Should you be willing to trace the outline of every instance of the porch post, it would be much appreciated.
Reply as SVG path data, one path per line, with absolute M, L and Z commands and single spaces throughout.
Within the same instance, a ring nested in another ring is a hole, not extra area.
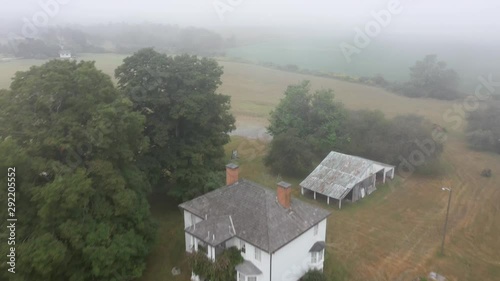
M 316 192 L 314 190 L 314 198 L 316 201 Z
M 301 194 L 304 195 L 304 189 L 305 188 L 301 187 Z
M 339 209 L 341 209 L 341 205 L 342 199 L 339 199 Z
M 330 197 L 328 195 L 327 199 L 327 203 L 329 206 L 330 202 Z
M 386 179 L 386 173 L 384 168 L 383 177 L 383 182 L 385 185 Z

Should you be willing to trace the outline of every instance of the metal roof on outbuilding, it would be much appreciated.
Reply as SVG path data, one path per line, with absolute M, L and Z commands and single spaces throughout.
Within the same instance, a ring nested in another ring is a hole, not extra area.
M 394 169 L 394 166 L 389 165 L 366 159 L 359 157 L 332 151 L 327 156 L 304 181 L 300 182 L 301 187 L 308 189 L 335 199 L 343 199 L 354 186 L 377 172 L 384 170 L 384 172 Z

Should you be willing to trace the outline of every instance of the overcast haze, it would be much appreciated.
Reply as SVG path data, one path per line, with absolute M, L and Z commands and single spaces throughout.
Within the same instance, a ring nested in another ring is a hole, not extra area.
M 244 0 L 231 11 L 226 13 L 222 22 L 215 10 L 213 0 L 150 0 L 132 1 L 66 0 L 68 4 L 62 5 L 58 15 L 50 20 L 51 24 L 77 23 L 81 24 L 119 22 L 140 22 L 144 21 L 175 24 L 201 26 L 216 28 L 228 28 L 242 26 L 267 26 L 282 27 L 293 26 L 333 28 L 341 30 L 351 29 L 359 25 L 364 25 L 371 17 L 370 12 L 387 8 L 388 0 L 365 1 L 361 0 L 343 1 L 312 1 L 284 0 L 267 1 L 263 0 Z M 431 0 L 409 1 L 401 0 L 401 4 L 404 8 L 402 13 L 394 17 L 393 22 L 386 32 L 403 32 L 437 34 L 466 34 L 475 36 L 488 34 L 493 38 L 500 33 L 500 21 L 498 15 L 500 5 L 498 1 L 489 0 L 469 1 L 435 1 Z M 3 0 L 1 18 L 18 21 L 24 17 L 31 18 L 36 12 L 41 10 L 39 2 L 48 2 L 52 0 L 37 0 L 7 1 Z M 222 3 L 232 2 L 227 0 L 221 0 Z

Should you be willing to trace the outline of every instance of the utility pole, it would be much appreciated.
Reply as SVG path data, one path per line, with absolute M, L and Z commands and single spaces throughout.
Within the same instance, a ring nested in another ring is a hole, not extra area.
M 446 219 L 445 221 L 443 235 L 441 249 L 441 255 L 444 255 L 444 246 L 446 234 L 447 227 L 448 221 L 449 212 L 451 200 L 452 193 L 452 189 L 451 188 L 443 187 L 442 190 L 444 191 L 448 191 L 449 193 L 448 203 L 446 215 Z

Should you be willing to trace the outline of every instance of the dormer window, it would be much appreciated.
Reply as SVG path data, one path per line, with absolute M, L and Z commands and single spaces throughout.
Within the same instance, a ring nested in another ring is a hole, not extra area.
M 314 234 L 315 236 L 318 235 L 319 228 L 319 224 L 318 224 L 314 226 Z

